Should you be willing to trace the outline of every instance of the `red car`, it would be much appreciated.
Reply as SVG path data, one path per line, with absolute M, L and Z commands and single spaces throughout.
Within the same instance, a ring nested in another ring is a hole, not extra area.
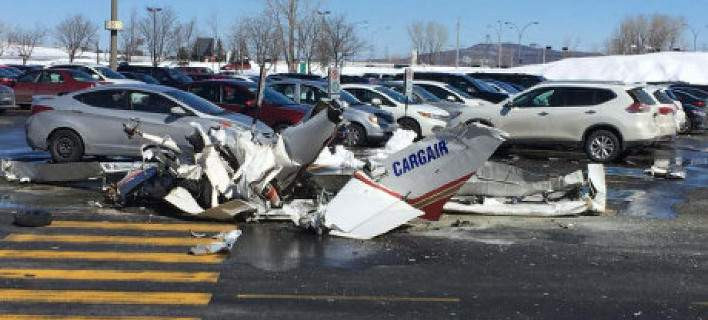
M 187 86 L 188 91 L 214 103 L 223 108 L 232 111 L 245 114 L 260 120 L 268 125 L 276 131 L 279 131 L 289 126 L 297 124 L 302 121 L 306 120 L 312 115 L 312 106 L 298 104 L 273 89 L 265 88 L 262 110 L 257 109 L 255 104 L 257 84 L 249 82 L 233 80 L 219 79 L 195 82 Z
M 21 71 L 15 68 L 8 66 L 0 65 L 0 85 L 9 86 L 7 87 L 12 87 L 16 84 L 17 79 L 22 73 Z
M 61 69 L 42 70 L 30 71 L 21 76 L 13 88 L 15 92 L 17 105 L 28 105 L 32 103 L 33 96 L 40 95 L 59 95 L 97 86 L 97 81 L 85 72 L 75 70 Z

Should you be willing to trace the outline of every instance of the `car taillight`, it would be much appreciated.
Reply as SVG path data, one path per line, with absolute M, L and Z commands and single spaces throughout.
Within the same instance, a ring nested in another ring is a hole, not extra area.
M 54 110 L 53 108 L 48 106 L 42 105 L 32 105 L 31 110 L 31 114 L 33 115 L 41 112 Z
M 650 107 L 647 105 L 637 102 L 636 102 L 627 107 L 626 110 L 627 112 L 632 113 L 645 113 L 650 111 Z
M 694 104 L 694 106 L 699 107 L 705 107 L 705 105 L 706 105 L 704 101 L 696 101 Z
M 672 107 L 660 107 L 659 110 L 659 114 L 665 115 L 672 114 L 674 112 L 674 108 Z
M 222 120 L 220 121 L 219 122 L 220 128 L 224 129 L 232 127 L 234 125 L 231 122 Z

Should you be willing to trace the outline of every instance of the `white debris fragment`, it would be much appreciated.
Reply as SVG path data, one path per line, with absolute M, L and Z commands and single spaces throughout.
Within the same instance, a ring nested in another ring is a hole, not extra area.
M 673 159 L 663 158 L 656 158 L 653 165 L 648 169 L 644 171 L 645 173 L 655 177 L 670 179 L 686 179 L 686 171 L 683 167 L 681 158 L 678 157 Z
M 206 245 L 200 245 L 193 247 L 189 249 L 189 254 L 196 255 L 203 255 L 212 254 L 227 253 L 231 251 L 238 238 L 242 235 L 242 231 L 238 229 L 227 232 L 223 232 L 218 234 L 214 238 L 221 241 L 211 243 Z
M 364 162 L 356 158 L 353 152 L 338 144 L 335 148 L 334 153 L 331 152 L 329 148 L 324 148 L 312 165 L 319 167 L 323 167 L 343 169 L 360 169 L 364 167 Z

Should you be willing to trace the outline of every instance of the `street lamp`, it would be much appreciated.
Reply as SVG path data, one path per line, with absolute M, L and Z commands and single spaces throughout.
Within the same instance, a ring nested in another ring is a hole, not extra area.
M 496 30 L 492 25 L 487 25 L 487 28 L 492 29 L 496 32 L 497 36 L 498 55 L 497 68 L 501 68 L 502 50 L 502 45 L 501 41 L 503 30 L 503 25 L 507 23 L 500 20 L 497 20 L 497 22 L 496 20 L 497 26 Z
M 152 54 L 153 66 L 157 68 L 157 54 L 156 49 L 157 47 L 156 42 L 157 38 L 156 31 L 157 28 L 156 23 L 156 16 L 158 12 L 162 11 L 162 8 L 154 7 L 146 7 L 147 11 L 151 13 L 153 18 L 153 24 L 152 45 Z
M 511 28 L 515 29 L 517 31 L 518 35 L 518 44 L 517 48 L 518 54 L 517 60 L 520 65 L 521 61 L 521 45 L 523 34 L 529 26 L 541 24 L 537 21 L 533 21 L 524 25 L 523 27 L 519 28 L 515 23 L 511 22 L 505 22 L 505 25 L 507 25 Z M 513 57 L 512 60 L 511 66 L 513 66 Z
M 691 25 L 684 23 L 683 26 L 688 28 L 691 33 L 692 33 L 693 37 L 693 43 L 694 51 L 697 51 L 697 42 L 698 34 L 699 34 L 698 30 L 691 26 Z

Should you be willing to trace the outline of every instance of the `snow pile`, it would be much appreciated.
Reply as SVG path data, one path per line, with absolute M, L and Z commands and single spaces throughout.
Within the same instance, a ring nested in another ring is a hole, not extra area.
M 576 58 L 570 58 L 542 65 L 533 65 L 509 69 L 511 71 L 534 74 L 539 74 L 551 80 L 589 80 L 635 82 L 681 81 L 699 84 L 708 84 L 708 53 L 694 52 L 661 52 L 641 55 L 607 56 Z
M 390 137 L 383 149 L 377 149 L 373 155 L 369 157 L 369 162 L 376 163 L 382 161 L 387 158 L 391 155 L 407 147 L 412 144 L 417 135 L 414 131 L 401 129 L 399 127 L 394 133 L 391 138 Z
M 346 168 L 359 169 L 364 166 L 364 162 L 356 158 L 352 151 L 348 150 L 342 145 L 336 145 L 335 149 L 333 154 L 328 147 L 323 150 L 315 161 L 313 165 L 322 167 L 337 168 Z

